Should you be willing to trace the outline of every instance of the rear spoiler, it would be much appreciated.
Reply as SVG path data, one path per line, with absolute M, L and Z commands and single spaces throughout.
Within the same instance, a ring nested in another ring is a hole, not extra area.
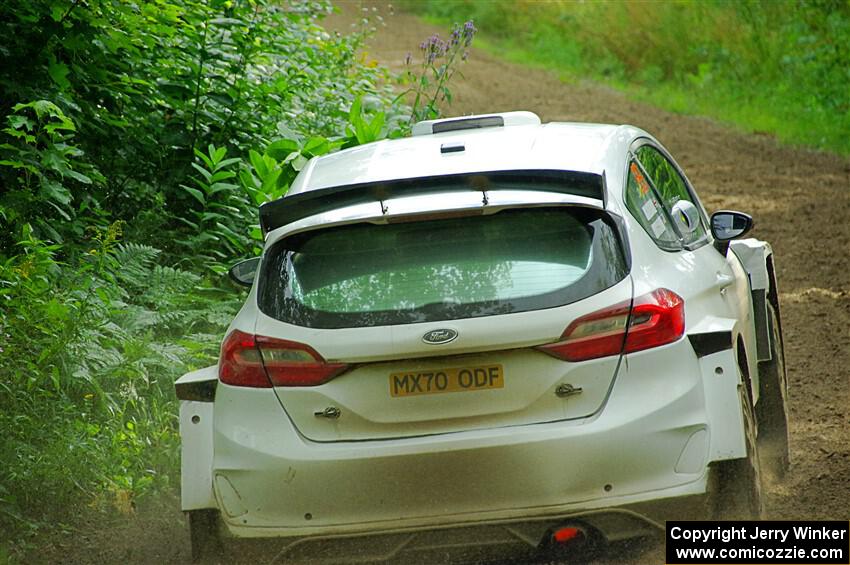
M 261 227 L 264 235 L 275 229 L 307 217 L 345 207 L 383 201 L 393 198 L 450 192 L 469 191 L 485 192 L 496 189 L 529 190 L 567 194 L 600 200 L 605 208 L 605 176 L 593 173 L 556 170 L 511 170 L 434 176 L 347 185 L 310 190 L 263 204 L 259 209 Z

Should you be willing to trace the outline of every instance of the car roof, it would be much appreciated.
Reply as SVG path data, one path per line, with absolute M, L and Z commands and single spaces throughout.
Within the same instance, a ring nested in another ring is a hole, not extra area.
M 645 132 L 633 127 L 602 124 L 556 122 L 541 124 L 537 116 L 529 112 L 512 112 L 507 113 L 419 123 L 414 128 L 414 137 L 374 142 L 312 159 L 295 180 L 286 196 L 291 196 L 318 189 L 347 185 L 383 182 L 394 180 L 468 173 L 513 170 L 561 170 L 591 173 L 601 175 L 611 166 L 623 166 L 622 158 L 632 140 Z M 426 131 L 434 124 L 456 123 L 491 116 L 503 116 L 505 125 L 501 127 L 481 127 L 436 133 Z

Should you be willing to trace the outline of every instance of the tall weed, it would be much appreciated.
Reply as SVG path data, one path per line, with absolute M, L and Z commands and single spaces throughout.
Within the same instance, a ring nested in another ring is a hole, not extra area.
M 444 40 L 435 34 L 426 39 L 420 44 L 421 58 L 418 68 L 413 65 L 413 58 L 409 53 L 404 64 L 408 66 L 405 76 L 410 87 L 404 94 L 409 94 L 413 98 L 409 125 L 421 120 L 437 119 L 440 115 L 440 108 L 444 103 L 451 104 L 452 96 L 449 84 L 458 70 L 459 64 L 467 59 L 468 52 L 477 30 L 472 20 L 468 20 L 463 25 L 455 24 L 448 38 Z

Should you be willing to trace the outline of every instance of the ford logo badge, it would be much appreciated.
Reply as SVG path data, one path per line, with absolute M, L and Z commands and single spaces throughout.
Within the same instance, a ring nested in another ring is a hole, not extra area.
M 458 332 L 452 329 L 435 329 L 437 330 L 432 330 L 423 335 L 422 341 L 428 344 L 436 345 L 448 343 L 454 340 L 458 337 Z

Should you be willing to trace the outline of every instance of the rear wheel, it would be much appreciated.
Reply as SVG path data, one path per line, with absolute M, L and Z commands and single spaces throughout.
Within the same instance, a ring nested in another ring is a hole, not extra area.
M 211 509 L 201 509 L 186 512 L 188 519 L 192 562 L 205 562 L 222 555 L 223 551 L 223 546 L 219 531 L 219 511 Z
M 756 410 L 758 421 L 758 442 L 762 457 L 769 471 L 780 477 L 784 475 L 788 468 L 790 459 L 789 448 L 787 399 L 787 383 L 784 359 L 784 350 L 778 312 L 770 302 L 767 307 L 767 319 L 771 333 L 771 360 L 759 363 L 759 379 L 760 397 Z
M 756 441 L 756 431 L 752 405 L 744 385 L 740 385 L 741 408 L 743 416 L 747 456 L 743 458 L 718 462 L 713 465 L 709 488 L 710 492 L 710 513 L 713 519 L 746 519 L 759 519 L 763 510 L 761 475 L 761 466 Z

